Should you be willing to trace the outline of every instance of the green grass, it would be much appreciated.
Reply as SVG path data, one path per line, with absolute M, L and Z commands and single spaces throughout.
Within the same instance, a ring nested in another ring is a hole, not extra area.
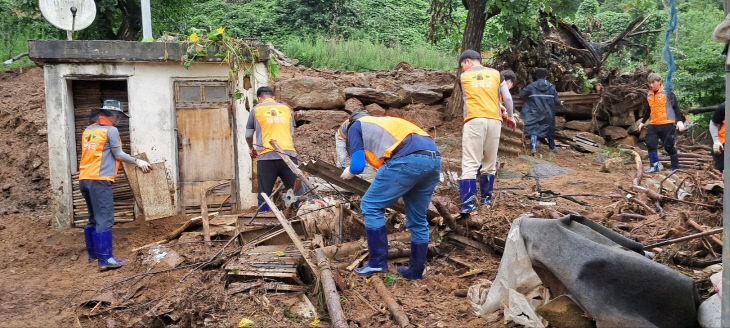
M 15 69 L 21 67 L 28 67 L 35 66 L 35 63 L 28 59 L 28 57 L 25 57 L 17 61 L 15 61 L 10 65 L 4 65 L 0 60 L 0 71 L 7 71 Z
M 277 46 L 289 57 L 298 59 L 302 65 L 318 68 L 340 69 L 361 71 L 372 70 L 392 70 L 399 62 L 407 62 L 416 67 L 443 70 L 451 70 L 456 68 L 456 57 L 427 45 L 419 45 L 407 47 L 397 45 L 389 47 L 366 40 L 336 40 L 317 37 L 306 38 L 294 37 Z

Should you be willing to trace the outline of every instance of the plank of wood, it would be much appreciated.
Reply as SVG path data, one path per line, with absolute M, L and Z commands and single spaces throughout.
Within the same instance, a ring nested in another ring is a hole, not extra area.
M 270 143 L 280 155 L 283 160 L 293 173 L 298 177 L 301 182 L 305 184 L 306 188 L 314 194 L 317 198 L 321 198 L 309 179 L 291 160 L 287 154 L 281 149 L 276 140 L 270 140 Z
M 151 164 L 152 170 L 147 173 L 137 175 L 143 211 L 145 215 L 145 220 L 153 220 L 168 217 L 175 214 L 175 209 L 173 206 L 168 186 L 166 169 L 164 163 L 155 163 Z
M 269 206 L 271 210 L 276 216 L 280 223 L 304 258 L 313 274 L 318 279 L 320 278 L 319 273 L 316 268 L 317 268 L 304 247 L 299 237 L 289 222 L 284 216 L 281 212 L 276 206 L 274 202 L 265 193 L 261 193 L 262 197 Z
M 127 178 L 127 180 L 131 189 L 133 198 L 139 208 L 143 213 L 142 202 L 139 184 L 137 176 L 138 172 L 136 165 L 123 161 L 122 166 Z M 146 153 L 141 153 L 135 157 L 148 161 Z

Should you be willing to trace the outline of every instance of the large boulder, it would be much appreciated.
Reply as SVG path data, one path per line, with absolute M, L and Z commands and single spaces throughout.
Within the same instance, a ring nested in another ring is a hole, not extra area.
M 437 92 L 432 90 L 426 86 L 419 84 L 414 85 L 402 85 L 399 92 L 408 103 L 419 104 L 419 103 L 428 105 L 433 104 L 440 101 L 443 97 L 443 93 Z
M 639 143 L 638 137 L 637 136 L 629 135 L 629 136 L 620 140 L 619 141 L 619 145 L 621 145 L 629 147 L 638 147 Z
M 592 128 L 591 121 L 587 120 L 572 120 L 574 121 L 569 121 L 565 123 L 565 128 L 568 129 L 587 132 L 592 130 Z
M 345 101 L 344 110 L 351 113 L 360 110 L 364 109 L 364 105 L 363 104 L 359 99 L 355 98 L 350 98 Z
M 602 135 L 607 138 L 611 140 L 617 140 L 622 139 L 628 137 L 628 134 L 626 129 L 620 127 L 614 126 L 607 126 L 601 130 Z
M 623 113 L 619 115 L 611 115 L 609 119 L 609 123 L 613 126 L 628 127 L 633 125 L 636 119 L 633 111 L 629 111 Z
M 349 87 L 344 89 L 345 96 L 348 98 L 357 98 L 366 104 L 375 103 L 382 106 L 393 107 L 400 107 L 408 103 L 405 98 L 405 95 L 393 92 L 379 90 L 371 88 Z
M 375 103 L 371 103 L 363 108 L 368 111 L 370 115 L 377 116 L 384 116 L 386 115 L 386 111 L 379 105 Z
M 275 84 L 275 95 L 277 100 L 290 105 L 295 109 L 330 109 L 342 107 L 345 102 L 345 97 L 334 82 L 323 78 L 313 77 L 300 77 L 281 81 Z

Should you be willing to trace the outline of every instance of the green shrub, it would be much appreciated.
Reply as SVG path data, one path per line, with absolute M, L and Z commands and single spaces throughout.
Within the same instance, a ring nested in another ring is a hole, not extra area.
M 292 37 L 277 46 L 289 57 L 298 59 L 303 65 L 312 67 L 353 70 L 361 71 L 370 70 L 393 69 L 399 62 L 407 62 L 416 67 L 447 70 L 454 69 L 456 65 L 454 57 L 426 44 L 407 46 L 396 45 L 390 47 L 367 40 L 350 40 L 328 39 L 321 36 L 307 38 Z

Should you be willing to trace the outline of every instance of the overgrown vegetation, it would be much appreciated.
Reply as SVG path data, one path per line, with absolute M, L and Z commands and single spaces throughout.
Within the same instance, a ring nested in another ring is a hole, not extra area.
M 409 47 L 398 45 L 389 47 L 366 40 L 355 40 L 327 39 L 321 36 L 307 38 L 293 37 L 278 45 L 288 56 L 299 59 L 303 65 L 320 68 L 329 67 L 361 71 L 365 70 L 392 69 L 400 62 L 407 62 L 414 66 L 433 69 L 448 70 L 455 68 L 455 57 L 428 45 L 422 44 Z

